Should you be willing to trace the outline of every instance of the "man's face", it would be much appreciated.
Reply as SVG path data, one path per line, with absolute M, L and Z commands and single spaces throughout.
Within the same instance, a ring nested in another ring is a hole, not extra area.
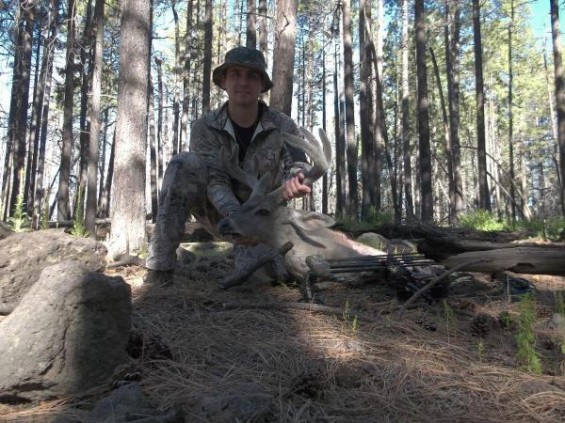
M 261 73 L 255 69 L 239 66 L 231 66 L 226 71 L 223 78 L 223 86 L 228 94 L 230 102 L 242 105 L 247 105 L 256 103 L 261 92 L 264 87 Z

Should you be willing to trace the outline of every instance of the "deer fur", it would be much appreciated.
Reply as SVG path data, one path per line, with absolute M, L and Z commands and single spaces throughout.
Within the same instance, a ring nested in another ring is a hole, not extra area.
M 267 174 L 258 179 L 244 172 L 237 164 L 237 154 L 229 158 L 222 152 L 221 157 L 230 176 L 252 187 L 252 194 L 240 209 L 219 222 L 218 229 L 222 235 L 233 237 L 252 237 L 274 249 L 278 249 L 289 240 L 294 246 L 285 256 L 286 269 L 296 280 L 304 280 L 310 270 L 305 259 L 310 256 L 320 256 L 326 259 L 351 258 L 370 255 L 374 256 L 385 255 L 384 252 L 349 239 L 343 234 L 330 228 L 336 223 L 331 217 L 323 214 L 281 206 L 282 200 L 282 186 L 270 192 L 266 192 L 271 175 Z M 331 147 L 325 133 L 320 129 L 320 142 L 309 132 L 302 128 L 305 139 L 288 135 L 285 140 L 288 144 L 301 149 L 310 157 L 312 164 L 300 164 L 300 171 L 305 175 L 305 182 L 311 184 L 327 172 L 331 158 Z

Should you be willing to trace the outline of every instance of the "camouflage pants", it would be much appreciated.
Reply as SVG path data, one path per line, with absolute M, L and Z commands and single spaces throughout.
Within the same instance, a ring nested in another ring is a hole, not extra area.
M 217 235 L 216 225 L 222 217 L 207 199 L 207 182 L 208 174 L 206 165 L 195 153 L 181 153 L 173 157 L 166 170 L 159 198 L 158 210 L 156 221 L 150 241 L 146 263 L 147 269 L 165 271 L 174 269 L 177 262 L 177 251 L 185 230 L 185 225 L 191 213 L 210 233 Z M 255 261 L 267 251 L 267 247 L 262 244 L 253 246 L 245 245 L 234 245 L 234 258 L 236 271 L 241 270 L 250 263 Z M 284 266 L 284 262 L 275 263 L 274 273 L 279 274 Z
M 171 270 L 175 268 L 177 259 L 176 251 L 185 231 L 185 225 L 190 213 L 209 230 L 214 232 L 216 223 L 222 218 L 208 201 L 206 192 L 208 173 L 206 164 L 196 154 L 184 152 L 174 156 L 166 169 L 159 198 L 158 210 L 155 226 L 150 241 L 146 268 L 154 270 Z

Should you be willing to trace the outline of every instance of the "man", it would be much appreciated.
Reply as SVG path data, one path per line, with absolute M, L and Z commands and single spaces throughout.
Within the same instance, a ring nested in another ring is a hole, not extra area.
M 220 109 L 208 113 L 195 122 L 192 128 L 189 153 L 182 153 L 174 157 L 167 167 L 159 200 L 159 208 L 146 263 L 149 270 L 145 282 L 156 285 L 166 285 L 172 281 L 176 260 L 176 252 L 185 229 L 185 223 L 190 213 L 210 231 L 214 232 L 216 223 L 222 218 L 236 211 L 249 196 L 251 189 L 231 179 L 225 171 L 220 156 L 220 150 L 224 149 L 233 159 L 238 160 L 241 168 L 245 171 L 258 176 L 269 172 L 273 175 L 272 188 L 285 184 L 283 199 L 288 200 L 310 194 L 310 187 L 302 183 L 304 175 L 291 172 L 297 168 L 299 162 L 305 162 L 305 154 L 284 144 L 284 134 L 300 135 L 298 128 L 291 118 L 269 107 L 259 99 L 260 94 L 268 91 L 274 85 L 266 71 L 266 62 L 261 51 L 244 47 L 237 47 L 226 53 L 224 63 L 213 70 L 213 82 L 227 92 L 228 100 Z M 254 248 L 243 245 L 236 248 L 236 254 Z

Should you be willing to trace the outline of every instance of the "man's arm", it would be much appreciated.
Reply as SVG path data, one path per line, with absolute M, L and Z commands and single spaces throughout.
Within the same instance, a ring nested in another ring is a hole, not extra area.
M 198 154 L 205 162 L 208 168 L 208 180 L 207 195 L 208 199 L 222 216 L 227 216 L 240 208 L 240 203 L 233 191 L 231 179 L 224 171 L 219 154 L 222 144 L 219 138 L 209 129 L 204 121 L 200 120 L 193 125 L 191 135 L 190 150 Z

